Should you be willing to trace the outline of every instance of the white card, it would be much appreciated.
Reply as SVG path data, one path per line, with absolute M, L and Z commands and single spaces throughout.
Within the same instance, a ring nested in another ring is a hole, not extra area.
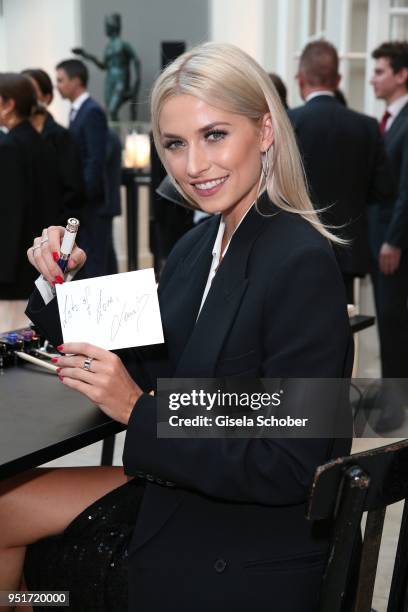
M 164 342 L 155 277 L 153 268 L 82 280 L 56 285 L 58 305 L 64 342 L 87 342 L 106 349 L 115 349 L 160 343 Z

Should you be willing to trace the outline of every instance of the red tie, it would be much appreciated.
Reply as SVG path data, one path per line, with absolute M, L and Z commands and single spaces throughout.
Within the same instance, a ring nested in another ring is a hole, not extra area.
M 389 117 L 391 117 L 391 113 L 388 112 L 388 110 L 386 110 L 383 115 L 379 125 L 380 130 L 381 134 L 384 134 L 386 130 L 386 125 Z

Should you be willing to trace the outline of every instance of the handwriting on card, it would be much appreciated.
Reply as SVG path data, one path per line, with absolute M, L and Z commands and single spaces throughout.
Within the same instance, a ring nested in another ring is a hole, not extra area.
M 150 269 L 140 271 L 89 279 L 65 284 L 57 287 L 57 296 L 64 341 L 86 341 L 107 348 L 123 348 L 127 346 L 136 346 L 163 342 L 163 336 L 156 287 L 153 273 Z
M 111 335 L 110 333 L 111 341 L 115 339 L 119 330 L 130 324 L 136 328 L 136 332 L 140 330 L 140 319 L 148 303 L 151 296 L 147 294 L 143 294 L 135 297 L 129 305 L 126 300 L 122 303 L 120 299 L 116 298 L 111 295 L 104 295 L 103 289 L 99 289 L 96 304 L 93 304 L 92 293 L 91 287 L 87 286 L 82 297 L 77 303 L 73 295 L 66 295 L 64 301 L 62 327 L 65 328 L 71 320 L 75 320 L 76 315 L 88 317 L 99 325 L 105 325 L 110 323 Z

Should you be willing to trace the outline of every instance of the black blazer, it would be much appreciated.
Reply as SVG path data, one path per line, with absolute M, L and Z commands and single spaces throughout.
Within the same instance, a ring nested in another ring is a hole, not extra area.
M 42 139 L 51 147 L 56 160 L 58 172 L 59 188 L 61 193 L 60 197 L 62 204 L 59 221 L 61 225 L 65 225 L 68 217 L 74 216 L 75 217 L 80 216 L 82 210 L 85 204 L 85 196 L 81 165 L 78 149 L 70 132 L 54 120 L 51 114 L 47 113 L 47 115 L 41 135 Z
M 304 105 L 289 111 L 289 116 L 295 130 L 304 163 L 312 201 L 316 208 L 331 207 L 320 216 L 327 224 L 340 228 L 336 233 L 351 240 L 351 246 L 335 249 L 342 273 L 363 276 L 369 271 L 370 264 L 367 207 L 375 204 L 385 207 L 391 207 L 394 194 L 394 188 L 377 121 L 343 106 L 335 98 L 325 95 L 314 97 Z
M 129 422 L 123 458 L 126 473 L 147 482 L 129 553 L 130 609 L 209 612 L 238 611 L 315 612 L 319 586 L 327 551 L 328 531 L 305 520 L 305 504 L 315 467 L 332 457 L 349 452 L 349 440 L 263 439 L 157 439 L 156 399 L 145 393 L 137 402 Z M 183 236 L 170 255 L 160 281 L 159 294 L 166 345 L 123 352 L 124 362 L 145 391 L 155 388 L 157 376 L 192 377 L 258 376 L 269 377 L 338 377 L 351 375 L 352 345 L 343 283 L 329 242 L 300 217 L 273 208 L 274 215 L 264 218 L 253 208 L 240 225 L 219 268 L 197 322 L 197 314 L 209 272 L 211 252 L 220 220 L 216 215 Z M 43 330 L 52 328 L 52 341 L 60 341 L 53 303 L 42 309 L 35 294 L 28 313 Z
M 378 210 L 378 229 L 381 235 L 381 240 L 404 249 L 408 249 L 408 102 L 401 110 L 392 124 L 389 130 L 384 135 L 386 151 L 389 159 L 395 184 L 396 196 L 392 209 L 388 209 L 385 214 Z
M 2 232 L 0 243 L 0 299 L 27 299 L 32 291 L 33 283 L 38 274 L 27 261 L 26 250 L 32 244 L 33 236 L 41 235 L 42 228 L 58 223 L 61 204 L 58 183 L 58 174 L 55 157 L 36 131 L 28 121 L 24 121 L 11 130 L 8 134 L 0 139 L 0 183 L 1 187 L 0 210 L 0 225 Z
M 107 134 L 108 130 L 106 116 L 102 108 L 91 98 L 87 98 L 80 108 L 70 126 L 70 130 L 79 148 L 79 153 L 81 159 L 87 202 L 91 209 L 102 215 L 105 204 L 106 176 Z

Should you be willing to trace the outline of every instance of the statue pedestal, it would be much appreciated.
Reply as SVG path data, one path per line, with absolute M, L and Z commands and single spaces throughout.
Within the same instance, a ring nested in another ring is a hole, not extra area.
M 122 168 L 121 184 L 125 186 L 126 192 L 126 215 L 127 253 L 127 271 L 138 270 L 138 216 L 139 194 L 139 186 L 150 186 L 151 182 L 150 174 L 134 168 Z

